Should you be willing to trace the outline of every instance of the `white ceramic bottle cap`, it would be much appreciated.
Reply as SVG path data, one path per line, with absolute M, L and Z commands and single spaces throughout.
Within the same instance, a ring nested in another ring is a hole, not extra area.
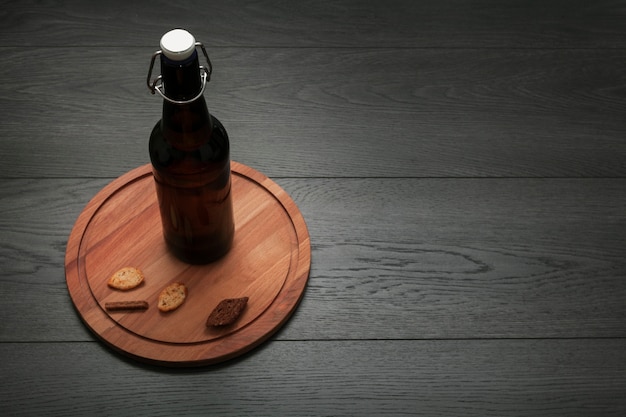
M 190 57 L 195 50 L 195 38 L 187 31 L 183 29 L 174 29 L 163 35 L 160 42 L 160 47 L 164 55 L 171 60 L 180 61 L 184 60 Z

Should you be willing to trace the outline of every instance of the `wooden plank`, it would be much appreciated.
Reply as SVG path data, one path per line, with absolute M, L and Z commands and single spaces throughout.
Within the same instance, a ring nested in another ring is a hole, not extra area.
M 625 103 L 620 90 L 626 79 L 626 50 L 534 50 L 300 49 L 220 49 L 211 51 L 216 72 L 206 94 L 212 112 L 226 125 L 231 137 L 233 159 L 253 167 L 272 177 L 359 177 L 621 177 L 626 176 Z M 7 72 L 0 89 L 4 144 L 0 162 L 0 177 L 115 177 L 148 161 L 147 142 L 152 126 L 160 117 L 161 99 L 150 95 L 145 84 L 151 48 L 106 48 L 88 49 L 46 48 L 34 50 L 2 48 Z
M 29 0 L 4 5 L 0 46 L 64 46 L 153 45 L 163 33 L 174 26 L 183 24 L 205 42 L 217 46 L 289 46 L 306 47 L 317 46 L 340 47 L 346 46 L 405 47 L 473 47 L 624 48 L 626 44 L 624 21 L 626 12 L 618 1 L 532 1 L 518 0 L 503 2 L 495 0 L 466 1 L 462 0 L 436 1 L 394 0 L 383 2 L 347 0 L 337 1 L 296 2 L 248 0 L 234 3 L 224 0 L 207 3 L 202 1 L 172 2 L 125 2 L 113 0 L 97 4 L 76 0 L 49 3 Z
M 474 340 L 428 341 L 272 342 L 242 359 L 202 371 L 183 373 L 137 366 L 93 343 L 0 344 L 0 364 L 3 413 L 10 416 L 41 414 L 52 416 L 107 414 L 140 416 L 213 414 L 223 416 L 329 415 L 338 416 L 422 415 L 435 416 L 573 416 L 584 410 L 584 415 L 623 416 L 626 411 L 626 340 Z
M 277 182 L 293 197 L 303 214 L 311 236 L 312 252 L 311 274 L 302 303 L 284 330 L 277 335 L 279 339 L 400 339 L 496 337 L 625 337 L 626 261 L 623 254 L 626 227 L 625 179 L 281 179 Z M 64 278 L 63 262 L 68 234 L 83 206 L 108 181 L 70 179 L 62 180 L 6 180 L 1 182 L 0 255 L 4 267 L 0 270 L 1 316 L 16 318 L 0 326 L 0 340 L 7 342 L 78 340 L 94 340 L 85 331 L 71 305 Z

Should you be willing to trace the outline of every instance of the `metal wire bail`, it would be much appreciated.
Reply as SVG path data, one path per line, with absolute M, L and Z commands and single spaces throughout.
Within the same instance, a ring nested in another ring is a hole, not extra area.
M 152 56 L 147 79 L 147 86 L 152 94 L 158 93 L 164 100 L 174 104 L 188 104 L 198 99 L 203 95 L 206 85 L 210 80 L 212 72 L 212 65 L 207 52 L 204 46 L 201 42 L 195 42 L 195 48 L 200 47 L 207 62 L 207 67 L 200 65 L 199 67 L 201 71 L 202 87 L 198 95 L 188 100 L 175 100 L 166 96 L 163 90 L 162 78 L 161 74 L 153 80 L 151 80 L 153 68 L 157 57 L 163 54 L 161 50 L 156 51 Z

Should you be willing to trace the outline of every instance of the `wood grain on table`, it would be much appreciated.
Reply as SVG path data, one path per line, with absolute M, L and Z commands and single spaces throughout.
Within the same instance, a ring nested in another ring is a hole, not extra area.
M 144 2 L 62 0 L 57 2 L 5 2 L 1 14 L 0 138 L 0 298 L 0 406 L 5 415 L 238 415 L 621 416 L 626 415 L 626 138 L 626 8 L 621 1 L 561 1 L 427 0 L 282 2 L 277 0 Z M 182 371 L 142 365 L 107 348 L 82 323 L 68 295 L 63 261 L 71 228 L 88 201 L 115 178 L 148 162 L 147 141 L 162 104 L 145 86 L 150 59 L 164 31 L 184 26 L 206 45 L 215 70 L 205 95 L 210 109 L 224 124 L 230 134 L 232 159 L 264 173 L 289 193 L 303 214 L 312 240 L 311 274 L 303 299 L 290 321 L 266 343 L 243 356 L 218 366 Z

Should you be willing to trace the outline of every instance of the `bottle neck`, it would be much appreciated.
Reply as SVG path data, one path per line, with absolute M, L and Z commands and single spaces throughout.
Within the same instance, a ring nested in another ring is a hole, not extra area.
M 163 100 L 163 114 L 161 125 L 164 139 L 176 148 L 188 150 L 195 149 L 211 140 L 212 120 L 210 116 L 203 95 L 188 103 L 182 104 L 171 103 L 167 100 Z M 179 101 L 186 101 L 198 96 L 202 89 L 202 84 L 199 65 L 198 55 L 195 51 L 190 58 L 183 61 L 174 61 L 162 55 L 161 60 L 161 70 L 164 93 L 168 98 Z
M 192 55 L 187 59 L 182 61 L 175 61 L 168 58 L 164 55 L 161 55 L 161 71 L 164 94 L 171 99 L 179 101 L 190 100 L 199 94 L 202 88 L 202 84 L 199 61 L 197 51 L 194 51 Z

